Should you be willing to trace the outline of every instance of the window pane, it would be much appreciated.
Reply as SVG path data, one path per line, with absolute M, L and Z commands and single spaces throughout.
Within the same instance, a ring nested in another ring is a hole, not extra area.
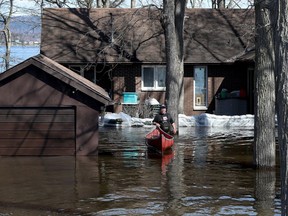
M 194 70 L 194 81 L 195 87 L 194 85 L 195 102 L 195 106 L 206 106 L 206 93 L 207 95 L 206 88 L 207 79 L 205 67 L 196 67 Z
M 146 67 L 144 68 L 143 69 L 143 83 L 144 87 L 154 87 L 154 69 L 151 67 Z
M 165 87 L 166 77 L 166 68 L 164 67 L 158 67 L 157 70 L 157 79 L 158 87 Z

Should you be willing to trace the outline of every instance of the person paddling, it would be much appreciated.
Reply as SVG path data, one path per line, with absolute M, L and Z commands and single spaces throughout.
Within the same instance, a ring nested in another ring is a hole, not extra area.
M 156 127 L 160 127 L 163 131 L 172 135 L 176 134 L 177 130 L 176 131 L 176 126 L 174 121 L 170 114 L 168 113 L 167 112 L 166 106 L 163 103 L 160 107 L 160 111 L 154 118 L 152 122 Z

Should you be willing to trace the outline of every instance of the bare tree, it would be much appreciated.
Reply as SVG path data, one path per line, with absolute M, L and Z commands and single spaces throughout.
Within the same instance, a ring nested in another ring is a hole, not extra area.
M 184 64 L 183 39 L 184 19 L 186 3 L 185 1 L 177 0 L 163 0 L 163 26 L 165 34 L 166 66 L 166 101 L 169 111 L 176 122 L 176 125 L 178 125 L 178 112 L 183 113 L 183 99 L 181 100 L 180 96 L 183 95 Z
M 5 70 L 7 70 L 9 68 L 10 64 L 10 58 L 12 42 L 11 30 L 10 29 L 10 24 L 13 12 L 13 8 L 14 4 L 13 0 L 5 1 L 7 0 L 1 0 L 0 3 L 0 9 L 1 7 L 0 14 L 0 21 L 2 24 L 3 28 L 1 31 L 1 35 L 3 35 L 5 44 L 5 53 L 3 57 L 4 65 Z
M 288 59 L 287 55 L 288 51 L 287 43 L 288 39 L 288 24 L 287 20 L 288 14 L 288 0 L 283 0 L 279 1 L 275 0 L 274 4 L 280 6 L 277 8 L 277 12 L 274 17 L 278 19 L 275 39 L 276 45 L 275 51 L 276 61 L 276 89 L 277 107 L 278 133 L 278 140 L 280 148 L 280 160 L 281 192 L 281 215 L 288 215 L 288 176 L 287 165 L 288 161 L 287 159 L 288 151 L 287 153 L 288 131 L 288 91 L 287 93 L 288 85 Z
M 67 8 L 72 7 L 89 8 L 87 9 L 96 8 L 116 8 L 120 6 L 125 3 L 125 0 L 74 0 L 34 0 L 35 2 L 43 7 L 48 7 Z
M 93 0 L 78 0 L 78 3 L 79 7 L 84 8 L 89 8 L 87 9 L 93 8 Z
M 275 61 L 274 54 L 273 31 L 275 24 L 272 18 L 275 11 L 274 9 L 273 0 L 267 1 L 257 0 L 255 3 L 256 29 L 255 48 L 255 103 L 254 144 L 254 164 L 258 167 L 274 167 L 276 162 L 275 159 L 275 107 L 275 82 L 274 73 Z
M 212 8 L 220 8 L 218 9 L 222 8 L 225 8 L 225 0 L 212 0 Z
M 253 7 L 254 5 L 254 0 L 190 0 L 190 6 L 193 8 L 199 8 L 208 7 L 217 9 L 224 8 L 246 8 Z
M 189 0 L 190 6 L 192 8 L 202 7 L 200 6 L 203 4 L 203 0 Z
M 131 0 L 131 8 L 136 8 L 136 0 Z
M 68 2 L 65 0 L 44 0 L 51 5 L 55 5 L 60 8 L 67 6 Z

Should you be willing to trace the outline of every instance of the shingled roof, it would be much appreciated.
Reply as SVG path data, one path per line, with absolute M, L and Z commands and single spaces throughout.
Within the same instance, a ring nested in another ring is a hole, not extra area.
M 146 63 L 165 63 L 165 43 L 163 29 L 160 22 L 160 12 L 154 9 L 121 9 L 117 8 L 103 9 L 62 9 L 44 9 L 42 20 L 41 53 L 50 58 L 60 63 L 106 62 L 113 63 L 133 63 L 137 62 Z M 185 63 L 222 63 L 244 51 L 248 47 L 253 46 L 254 42 L 254 10 L 230 9 L 217 10 L 215 9 L 187 9 L 185 16 L 185 27 L 184 38 L 185 49 L 184 51 Z
M 27 67 L 33 65 L 41 69 L 45 72 L 71 86 L 105 105 L 110 104 L 111 100 L 107 92 L 99 86 L 81 76 L 67 68 L 56 62 L 40 54 L 39 55 L 32 57 L 21 63 L 9 69 L 5 72 L 0 75 L 0 87 L 4 82 L 3 86 L 6 82 L 4 81 L 10 79 L 8 78 L 17 73 Z

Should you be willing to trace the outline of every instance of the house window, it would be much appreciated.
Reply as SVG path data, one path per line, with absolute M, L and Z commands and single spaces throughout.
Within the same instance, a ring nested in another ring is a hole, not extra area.
M 198 66 L 194 67 L 194 109 L 197 110 L 206 110 L 207 108 L 207 68 L 203 66 Z
M 149 90 L 153 91 L 156 90 L 161 91 L 165 91 L 166 89 L 165 84 L 166 86 L 166 66 L 146 66 L 142 67 L 142 90 Z
M 94 66 L 84 67 L 86 66 L 78 66 L 78 65 L 76 66 L 72 65 L 74 66 L 69 66 L 70 69 L 82 76 L 94 83 L 96 83 L 96 67 Z

